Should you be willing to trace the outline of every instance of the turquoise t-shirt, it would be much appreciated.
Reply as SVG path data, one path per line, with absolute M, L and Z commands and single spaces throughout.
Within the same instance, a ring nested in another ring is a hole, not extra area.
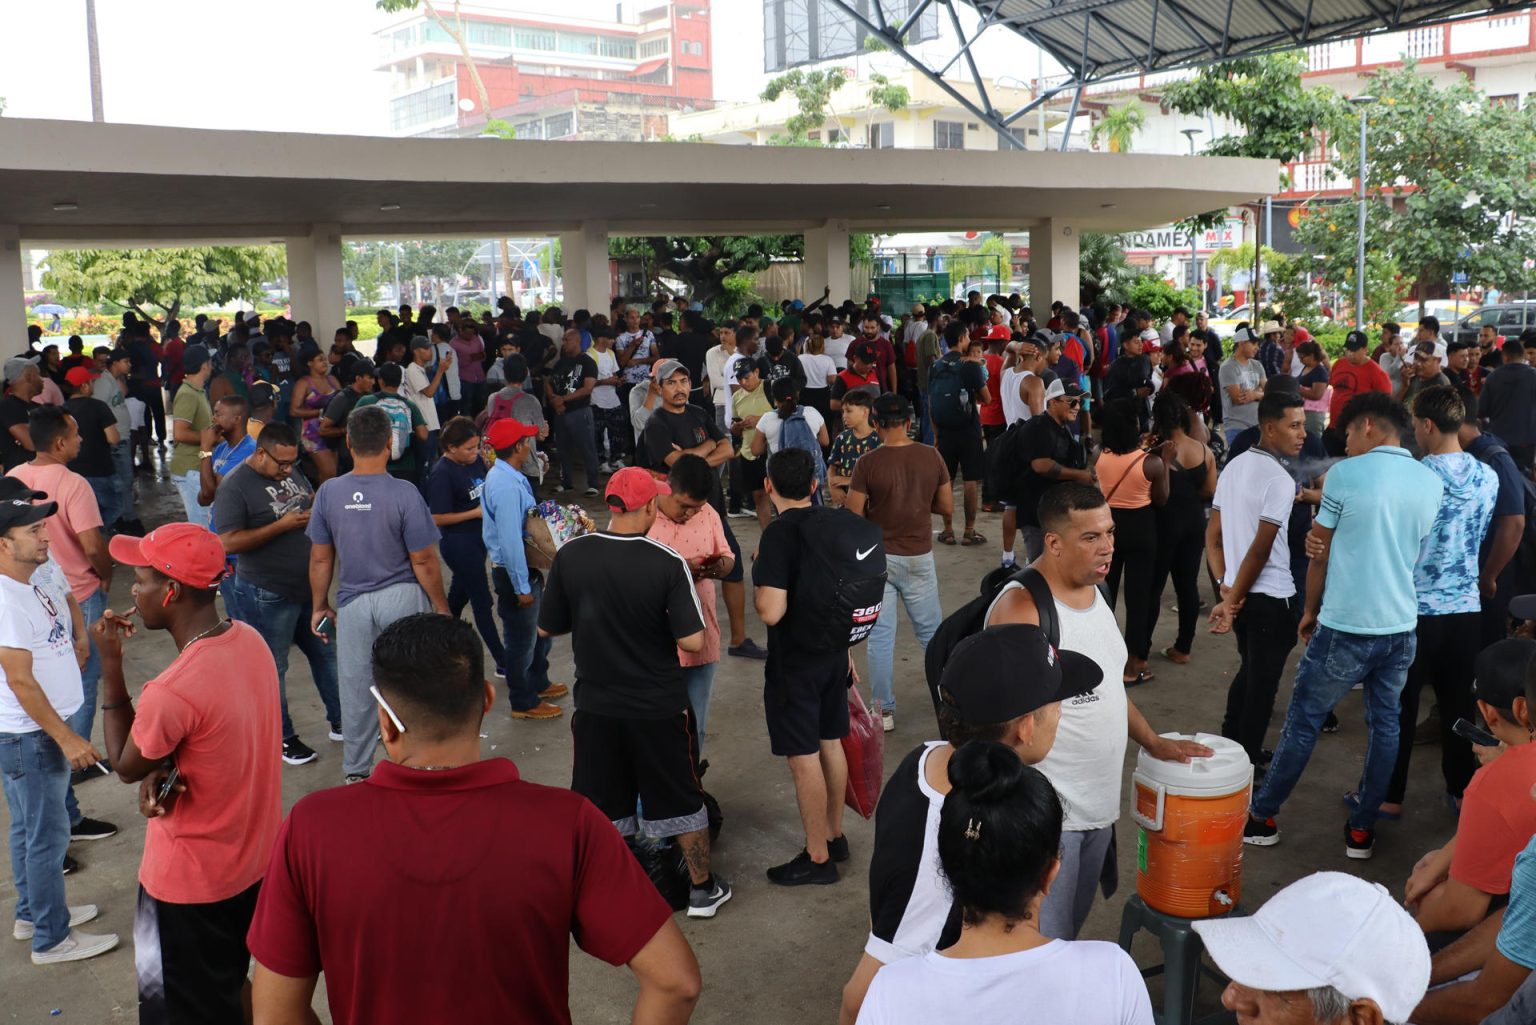
M 1524 850 L 1516 856 L 1512 876 L 1509 904 L 1496 941 L 1497 948 L 1508 960 L 1536 971 L 1536 837 L 1533 837 Z
M 1324 626 L 1350 634 L 1378 636 L 1415 630 L 1418 614 L 1414 572 L 1425 539 L 1433 526 L 1444 490 L 1440 477 L 1414 460 L 1405 448 L 1380 445 L 1368 453 L 1340 461 L 1327 473 L 1316 524 L 1334 530 L 1319 621 Z

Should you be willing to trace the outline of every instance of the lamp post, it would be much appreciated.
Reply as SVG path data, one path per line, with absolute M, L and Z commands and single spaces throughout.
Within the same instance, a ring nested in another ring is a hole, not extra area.
M 1359 161 L 1358 226 L 1356 272 L 1356 330 L 1364 330 L 1364 289 L 1367 209 L 1366 196 L 1367 107 L 1377 101 L 1375 96 L 1365 94 L 1352 97 L 1349 102 L 1357 107 L 1359 114 Z
M 1195 230 L 1190 231 L 1190 282 L 1197 294 L 1200 309 L 1204 311 L 1206 307 L 1206 297 L 1203 289 L 1200 285 L 1198 270 L 1198 260 Z M 1203 129 L 1195 128 L 1187 128 L 1180 131 L 1188 141 L 1191 156 L 1195 155 L 1195 136 L 1202 133 Z

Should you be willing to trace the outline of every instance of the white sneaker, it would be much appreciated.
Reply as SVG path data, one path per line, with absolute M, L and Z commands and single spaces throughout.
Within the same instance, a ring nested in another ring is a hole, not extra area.
M 83 960 L 105 953 L 115 948 L 119 942 L 118 934 L 91 934 L 72 929 L 66 939 L 48 950 L 40 952 L 34 951 L 30 954 L 33 965 L 42 965 Z
M 896 726 L 893 712 L 887 711 L 882 711 L 881 716 L 883 731 L 887 733 L 895 731 Z
M 70 929 L 93 920 L 99 915 L 98 905 L 90 904 L 69 907 L 69 924 Z M 13 926 L 13 937 L 17 940 L 30 940 L 35 934 L 35 923 L 16 920 Z
M 614 470 L 610 463 L 605 461 L 600 463 L 598 469 L 601 474 L 606 475 L 611 474 Z

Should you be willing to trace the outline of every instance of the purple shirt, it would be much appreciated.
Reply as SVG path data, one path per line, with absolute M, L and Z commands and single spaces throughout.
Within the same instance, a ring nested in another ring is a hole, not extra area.
M 455 355 L 455 362 L 461 383 L 479 384 L 485 381 L 485 369 L 482 362 L 485 352 L 484 340 L 477 333 L 473 338 L 467 340 L 461 335 L 456 335 L 449 341 Z

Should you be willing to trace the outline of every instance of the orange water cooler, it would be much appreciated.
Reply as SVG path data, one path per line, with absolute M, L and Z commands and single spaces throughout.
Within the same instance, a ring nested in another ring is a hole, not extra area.
M 1241 890 L 1242 837 L 1248 811 L 1253 775 L 1251 763 L 1241 745 L 1222 737 L 1202 733 L 1193 735 L 1165 734 L 1168 738 L 1193 740 L 1213 749 L 1216 755 L 1184 764 L 1153 759 L 1143 749 L 1132 777 L 1132 817 L 1139 824 L 1137 850 L 1137 892 L 1149 907 L 1169 915 L 1185 918 L 1207 918 L 1225 914 L 1238 904 Z

